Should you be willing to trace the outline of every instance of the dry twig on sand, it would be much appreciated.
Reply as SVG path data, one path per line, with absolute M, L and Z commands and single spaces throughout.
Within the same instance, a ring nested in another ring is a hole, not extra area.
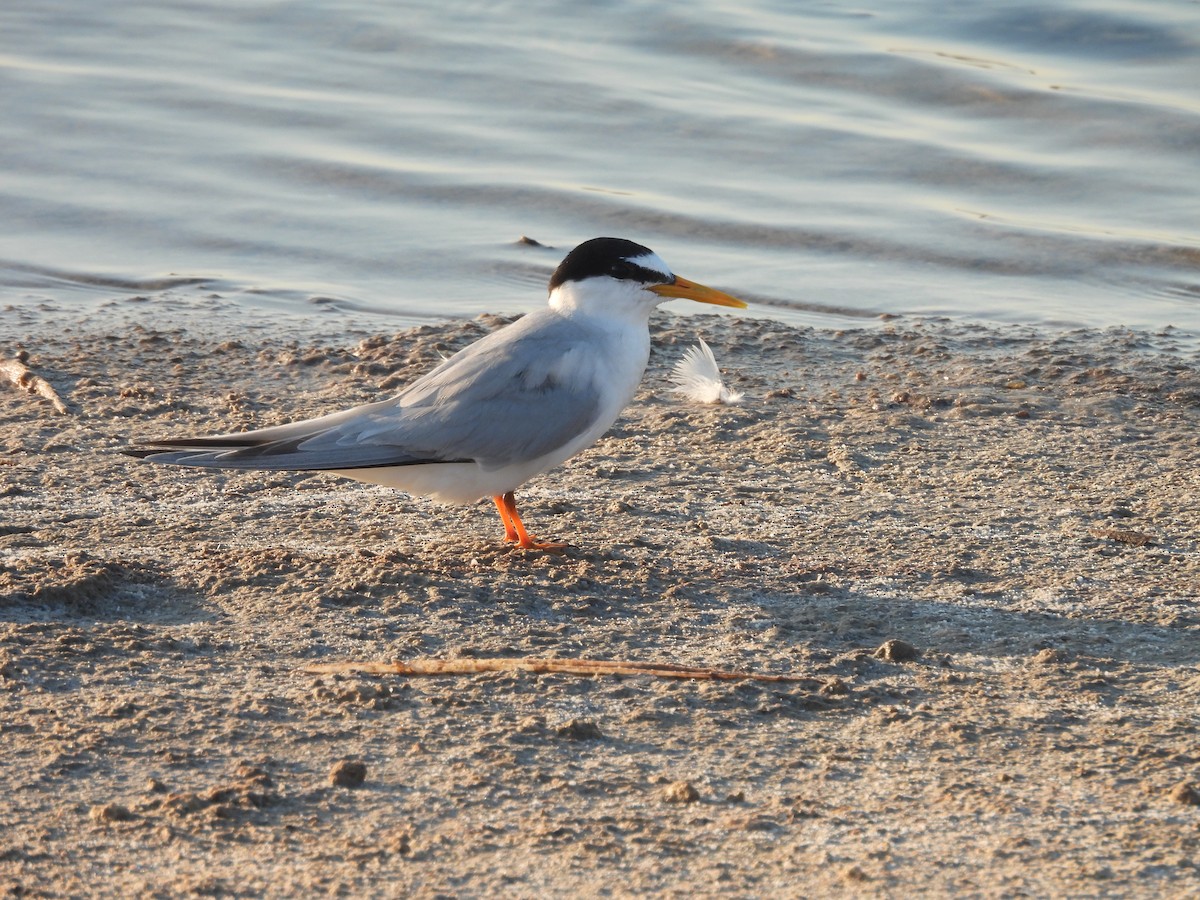
M 764 674 L 660 663 L 554 658 L 507 658 L 397 661 L 387 662 L 354 661 L 315 664 L 305 667 L 304 671 L 317 674 L 349 673 L 392 674 L 411 676 L 459 675 L 491 672 L 525 672 L 537 674 L 602 675 L 644 675 L 662 678 L 703 680 L 747 680 L 793 683 L 810 680 L 807 676 Z
M 17 387 L 25 390 L 32 394 L 39 395 L 50 401 L 58 413 L 67 415 L 71 412 L 54 389 L 46 380 L 30 371 L 22 359 L 15 358 L 11 359 L 0 360 L 0 375 Z

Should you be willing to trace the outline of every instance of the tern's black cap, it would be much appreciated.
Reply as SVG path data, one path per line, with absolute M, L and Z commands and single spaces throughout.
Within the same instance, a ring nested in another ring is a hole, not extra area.
M 609 237 L 599 237 L 581 243 L 568 254 L 552 275 L 549 285 L 550 292 L 564 283 L 603 275 L 650 284 L 670 283 L 674 281 L 672 273 L 659 271 L 632 264 L 630 260 L 651 255 L 652 251 L 648 248 L 629 240 Z

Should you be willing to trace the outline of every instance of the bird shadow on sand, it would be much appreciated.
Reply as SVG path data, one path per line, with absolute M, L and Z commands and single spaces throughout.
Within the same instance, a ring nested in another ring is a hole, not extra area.
M 1200 624 L 1165 625 L 1100 616 L 1073 617 L 1055 613 L 1000 608 L 991 597 L 986 605 L 927 598 L 902 591 L 887 594 L 820 588 L 815 591 L 761 594 L 746 598 L 768 613 L 780 638 L 806 644 L 876 648 L 889 639 L 900 639 L 918 649 L 924 658 L 947 658 L 965 654 L 1021 661 L 1048 650 L 1067 658 L 1084 657 L 1112 660 L 1138 665 L 1173 667 L 1194 665 L 1200 656 L 1196 650 Z

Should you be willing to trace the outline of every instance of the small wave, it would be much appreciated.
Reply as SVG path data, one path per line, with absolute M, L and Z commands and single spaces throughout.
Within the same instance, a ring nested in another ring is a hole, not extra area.
M 75 271 L 0 259 L 0 282 L 12 287 L 31 288 L 61 285 L 108 289 L 135 293 L 164 291 L 176 288 L 221 284 L 220 280 L 208 277 L 175 275 L 138 277 L 120 276 L 104 273 Z

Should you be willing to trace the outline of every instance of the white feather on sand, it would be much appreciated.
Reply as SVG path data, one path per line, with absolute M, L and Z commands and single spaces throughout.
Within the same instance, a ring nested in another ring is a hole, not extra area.
M 730 389 L 723 383 L 714 354 L 706 343 L 701 338 L 697 346 L 689 349 L 673 369 L 669 379 L 677 385 L 670 390 L 683 394 L 689 399 L 698 403 L 734 405 L 741 403 L 744 394 Z

